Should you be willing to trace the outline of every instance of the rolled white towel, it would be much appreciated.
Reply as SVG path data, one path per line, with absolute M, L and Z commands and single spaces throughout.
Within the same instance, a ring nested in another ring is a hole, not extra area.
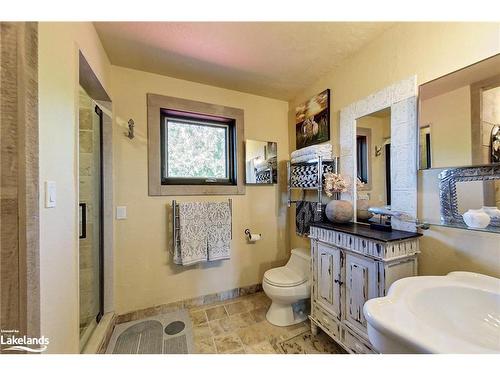
M 309 146 L 292 152 L 290 156 L 291 156 L 291 159 L 297 158 L 297 157 L 305 155 L 314 154 L 323 156 L 325 154 L 329 154 L 331 158 L 332 148 L 332 147 L 331 143 L 324 143 L 322 144 Z
M 297 163 L 309 161 L 316 161 L 320 155 L 323 159 L 332 159 L 332 155 L 330 151 L 329 153 L 311 154 L 307 154 L 293 158 L 291 159 L 291 163 Z

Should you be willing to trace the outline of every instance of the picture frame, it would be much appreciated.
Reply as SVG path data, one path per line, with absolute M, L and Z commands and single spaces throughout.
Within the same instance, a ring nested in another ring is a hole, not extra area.
M 309 146 L 330 141 L 330 89 L 327 89 L 322 92 L 314 96 L 310 99 L 302 104 L 296 107 L 296 149 L 300 149 Z

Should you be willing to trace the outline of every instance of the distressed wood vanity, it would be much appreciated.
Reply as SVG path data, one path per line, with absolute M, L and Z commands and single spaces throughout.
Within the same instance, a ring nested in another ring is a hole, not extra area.
M 363 306 L 366 301 L 372 298 L 385 296 L 391 284 L 398 279 L 417 275 L 417 255 L 419 251 L 418 237 L 422 234 L 396 230 L 389 232 L 376 231 L 364 224 L 350 224 L 340 225 L 328 223 L 314 223 L 310 230 L 312 268 L 311 319 L 311 331 L 316 335 L 319 327 L 350 353 L 376 353 L 368 339 L 366 322 L 363 312 Z

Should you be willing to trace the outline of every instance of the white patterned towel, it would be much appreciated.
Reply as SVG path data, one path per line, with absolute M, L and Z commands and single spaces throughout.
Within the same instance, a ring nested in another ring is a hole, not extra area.
M 298 150 L 293 151 L 290 156 L 291 159 L 295 159 L 305 155 L 308 155 L 311 159 L 318 155 L 325 156 L 325 155 L 331 157 L 332 151 L 332 143 L 324 143 L 322 144 L 309 146 Z
M 187 202 L 185 203 L 179 203 L 179 233 L 180 243 L 174 245 L 174 263 L 180 265 L 189 265 L 208 260 L 207 243 L 207 225 L 208 203 L 204 202 Z
M 209 202 L 208 205 L 207 228 L 208 250 L 208 260 L 211 261 L 225 259 L 230 259 L 231 235 L 231 223 L 232 219 L 231 214 L 231 210 L 228 202 Z
M 291 159 L 292 164 L 304 162 L 308 162 L 317 161 L 319 156 L 320 156 L 324 159 L 331 159 L 332 157 L 331 151 L 327 153 L 322 153 L 320 154 L 314 153 L 302 155 Z

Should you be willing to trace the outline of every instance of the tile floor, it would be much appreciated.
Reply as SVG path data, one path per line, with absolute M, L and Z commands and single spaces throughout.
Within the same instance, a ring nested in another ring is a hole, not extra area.
M 302 333 L 310 332 L 310 326 L 308 321 L 287 327 L 278 327 L 271 324 L 266 320 L 265 315 L 271 302 L 264 292 L 249 295 L 209 305 L 195 307 L 188 310 L 192 320 L 195 349 L 196 353 L 205 354 L 213 353 L 222 354 L 269 354 L 284 353 L 280 348 L 280 343 Z M 308 349 L 302 352 L 315 353 L 338 353 L 337 349 L 332 349 L 332 341 L 326 334 L 320 334 L 314 338 L 314 345 L 309 345 Z M 300 353 L 300 348 L 294 351 Z

